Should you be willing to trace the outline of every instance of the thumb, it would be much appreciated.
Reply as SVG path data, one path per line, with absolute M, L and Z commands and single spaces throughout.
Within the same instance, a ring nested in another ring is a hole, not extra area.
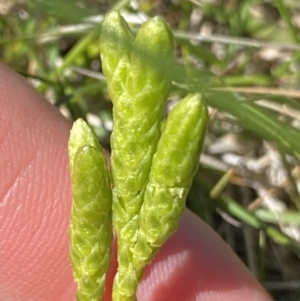
M 0 221 L 0 301 L 74 301 L 76 285 L 73 281 L 69 258 L 68 228 L 71 203 L 71 195 L 68 162 L 67 145 L 69 136 L 70 124 L 59 112 L 40 96 L 20 77 L 4 65 L 0 64 L 0 102 L 2 110 L 0 117 Z M 164 246 L 152 264 L 146 268 L 138 293 L 139 300 L 154 301 L 231 300 L 245 300 L 268 301 L 272 300 L 227 245 L 207 225 L 187 210 L 181 221 L 179 230 Z M 107 284 L 106 300 L 111 301 L 111 282 L 116 269 L 115 248 Z

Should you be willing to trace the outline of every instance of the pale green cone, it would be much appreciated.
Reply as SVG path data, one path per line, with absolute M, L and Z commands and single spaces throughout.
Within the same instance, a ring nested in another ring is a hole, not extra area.
M 185 207 L 185 202 L 187 194 L 191 186 L 193 177 L 199 165 L 199 159 L 206 131 L 208 116 L 207 110 L 201 99 L 200 95 L 189 95 L 177 104 L 170 113 L 163 132 L 158 144 L 157 151 L 154 156 L 142 207 L 140 212 L 138 241 L 133 250 L 134 256 L 134 263 L 138 268 L 142 269 L 145 262 L 150 262 L 157 249 L 162 246 L 169 237 L 177 230 L 179 219 Z
M 139 31 L 132 47 L 135 51 L 130 54 L 130 68 L 126 82 L 124 93 L 115 100 L 113 109 L 114 125 L 114 129 L 111 138 L 112 155 L 111 160 L 115 194 L 131 218 L 139 211 L 141 200 L 140 193 L 141 195 L 146 183 L 150 169 L 152 157 L 156 149 L 157 142 L 160 136 L 160 124 L 165 102 L 171 81 L 166 71 L 153 63 L 154 57 L 158 60 L 163 58 L 168 67 L 173 59 L 173 40 L 169 29 L 162 20 L 158 18 L 154 18 L 145 23 Z M 144 59 L 145 54 L 152 58 L 152 61 Z M 127 221 L 120 226 L 122 229 L 127 223 Z
M 77 291 L 76 296 L 78 301 L 100 301 L 104 294 L 106 273 L 110 262 L 110 258 L 112 237 L 112 218 L 111 213 L 112 199 L 111 186 L 105 158 L 102 152 L 99 144 L 91 129 L 87 126 L 83 120 L 79 120 L 74 123 L 69 141 L 69 153 L 71 172 L 73 201 L 71 212 L 70 241 L 71 239 L 70 255 L 73 271 L 74 278 L 77 283 Z

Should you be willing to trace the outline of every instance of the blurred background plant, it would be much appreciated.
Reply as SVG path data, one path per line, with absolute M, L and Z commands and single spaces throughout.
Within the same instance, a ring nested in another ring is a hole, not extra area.
M 135 31 L 148 18 L 157 15 L 164 17 L 170 25 L 176 38 L 176 55 L 177 61 L 173 78 L 173 86 L 166 111 L 188 92 L 202 92 L 210 111 L 210 124 L 201 160 L 201 169 L 196 176 L 188 198 L 188 207 L 202 218 L 222 236 L 276 300 L 300 300 L 300 271 L 299 267 L 300 245 L 300 92 L 300 2 L 296 0 L 180 0 L 164 1 L 149 0 L 131 1 L 87 0 L 83 1 L 33 0 L 0 0 L 0 59 L 28 79 L 28 81 L 68 118 L 74 120 L 81 117 L 88 121 L 95 131 L 104 147 L 109 150 L 109 139 L 112 128 L 111 105 L 99 57 L 99 34 L 104 14 L 110 10 L 119 10 Z

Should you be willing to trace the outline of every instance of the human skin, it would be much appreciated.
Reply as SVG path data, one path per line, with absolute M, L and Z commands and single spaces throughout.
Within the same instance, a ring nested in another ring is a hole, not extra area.
M 69 250 L 68 231 L 71 202 L 71 189 L 68 162 L 67 146 L 71 124 L 53 107 L 21 78 L 7 67 L 0 63 L 0 215 L 0 301 L 74 301 L 76 286 L 72 279 L 72 273 L 69 261 Z M 146 268 L 143 279 L 138 290 L 138 300 L 147 301 L 194 301 L 198 300 L 213 301 L 238 301 L 242 300 L 267 301 L 272 300 L 237 257 L 218 235 L 190 211 L 186 210 L 180 222 L 179 230 L 169 239 L 151 265 Z M 105 301 L 110 301 L 112 279 L 116 269 L 116 252 L 114 248 L 107 286 Z

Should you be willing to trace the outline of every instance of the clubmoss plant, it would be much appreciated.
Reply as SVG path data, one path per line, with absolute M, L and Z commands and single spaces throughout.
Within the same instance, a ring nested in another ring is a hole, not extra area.
M 102 297 L 104 293 L 106 272 L 108 268 L 110 260 L 112 235 L 112 218 L 111 211 L 112 197 L 110 180 L 105 158 L 103 154 L 100 146 L 93 132 L 86 124 L 83 120 L 79 119 L 74 123 L 69 140 L 69 153 L 73 198 L 71 213 L 70 238 L 71 242 L 70 255 L 73 271 L 74 278 L 78 284 L 77 295 L 77 301 L 98 301 Z
M 172 32 L 162 19 L 158 17 L 151 19 L 143 24 L 135 37 L 124 20 L 117 12 L 112 12 L 104 19 L 100 40 L 100 48 L 103 71 L 105 75 L 113 104 L 114 129 L 111 138 L 111 160 L 112 192 L 104 159 L 97 141 L 89 128 L 81 120 L 74 124 L 69 143 L 70 164 L 73 187 L 73 201 L 71 223 L 71 258 L 75 278 L 78 282 L 78 300 L 96 300 L 96 293 L 91 293 L 89 299 L 84 299 L 88 294 L 88 287 L 95 283 L 101 283 L 101 288 L 93 286 L 93 292 L 103 292 L 103 285 L 108 264 L 112 230 L 110 210 L 112 209 L 113 227 L 117 236 L 118 248 L 118 270 L 114 280 L 112 297 L 114 301 L 126 301 L 136 300 L 136 290 L 141 279 L 144 267 L 149 263 L 162 245 L 177 229 L 180 216 L 184 210 L 186 197 L 197 169 L 207 124 L 207 111 L 199 94 L 187 95 L 170 113 L 162 133 L 161 128 L 162 117 L 171 82 L 174 46 Z M 84 255 L 91 259 L 89 266 L 96 266 L 101 270 L 86 276 L 87 267 Z M 101 211 L 91 213 L 89 210 L 81 211 L 85 206 L 85 201 Z M 96 247 L 99 264 L 93 253 Z M 89 230 L 90 224 L 96 226 L 91 226 L 94 231 Z
M 124 20 L 117 12 L 107 15 L 104 21 L 100 41 L 100 47 L 103 70 L 106 76 L 108 85 L 113 101 L 114 129 L 111 138 L 111 145 L 112 151 L 111 155 L 112 175 L 114 187 L 113 194 L 113 218 L 114 228 L 118 237 L 118 259 L 119 267 L 114 284 L 114 300 L 122 300 L 117 295 L 134 295 L 141 275 L 132 264 L 132 254 L 131 250 L 137 241 L 139 212 L 141 207 L 153 156 L 160 136 L 161 119 L 165 103 L 171 82 L 170 74 L 173 60 L 173 39 L 171 31 L 161 18 L 154 18 L 143 24 L 134 40 Z M 168 68 L 157 68 L 157 62 L 163 59 Z

